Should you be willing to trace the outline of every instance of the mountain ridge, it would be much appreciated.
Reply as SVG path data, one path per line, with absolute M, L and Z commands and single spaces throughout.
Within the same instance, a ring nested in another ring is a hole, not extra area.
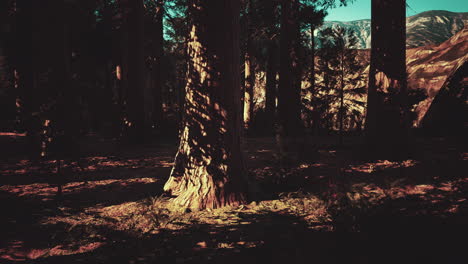
M 454 12 L 443 10 L 429 10 L 406 18 L 407 34 L 407 48 L 412 48 L 430 45 L 438 45 L 444 42 L 463 29 L 468 23 L 468 12 Z M 338 25 L 344 27 L 353 29 L 356 33 L 358 40 L 357 48 L 362 49 L 369 49 L 371 44 L 371 19 L 359 19 L 361 20 L 347 21 L 325 21 L 323 26 L 320 28 L 324 28 Z

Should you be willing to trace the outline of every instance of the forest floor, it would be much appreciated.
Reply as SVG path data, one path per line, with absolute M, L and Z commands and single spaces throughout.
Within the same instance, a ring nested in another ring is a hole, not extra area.
M 110 141 L 90 137 L 81 146 L 90 146 L 90 150 L 82 153 L 81 171 L 75 161 L 67 162 L 61 180 L 64 184 L 61 200 L 55 197 L 57 189 L 53 183 L 58 181 L 53 160 L 30 161 L 21 155 L 22 135 L 0 134 L 0 144 L 2 148 L 0 168 L 0 263 L 250 263 L 461 263 L 467 259 L 466 245 L 468 217 L 468 153 L 466 145 L 439 138 L 418 139 L 409 158 L 401 160 L 374 159 L 363 156 L 357 138 L 346 138 L 345 147 L 337 148 L 332 137 L 314 138 L 315 144 L 300 141 L 301 153 L 286 153 L 287 158 L 280 159 L 274 138 L 247 138 L 244 147 L 248 171 L 258 184 L 256 201 L 239 207 L 200 211 L 182 211 L 173 207 L 162 194 L 162 187 L 169 175 L 176 149 L 176 142 L 159 143 L 143 147 L 117 147 Z

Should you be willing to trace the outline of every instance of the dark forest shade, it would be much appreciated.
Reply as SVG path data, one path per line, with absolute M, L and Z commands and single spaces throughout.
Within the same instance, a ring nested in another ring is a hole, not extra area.
M 406 0 L 372 0 L 372 19 L 371 62 L 369 76 L 368 98 L 366 122 L 366 139 L 369 145 L 373 145 L 382 144 L 382 140 L 389 142 L 388 146 L 396 148 L 401 144 L 406 143 L 408 125 L 407 104 L 406 106 L 407 96 L 406 49 L 405 43 L 406 37 L 406 15 Z
M 174 202 L 180 206 L 195 209 L 214 208 L 230 205 L 237 205 L 246 201 L 246 182 L 240 148 L 242 120 L 241 103 L 239 43 L 239 0 L 190 0 L 189 5 L 189 11 L 191 22 L 191 29 L 188 45 L 189 64 L 187 76 L 188 80 L 186 88 L 184 117 L 180 143 L 171 175 L 163 189 L 175 196 Z
M 16 71 L 15 78 L 15 82 L 18 88 L 18 105 L 20 109 L 20 118 L 28 136 L 29 146 L 33 148 L 28 151 L 39 154 L 38 144 L 33 137 L 36 127 L 40 125 L 38 120 L 33 120 L 33 113 L 39 111 L 39 103 L 36 98 L 38 94 L 38 84 L 36 68 L 37 60 L 36 40 L 37 36 L 36 22 L 37 16 L 34 11 L 37 7 L 36 1 L 18 0 L 17 4 L 16 19 L 16 35 L 15 39 L 16 51 L 14 55 L 14 67 Z
M 281 4 L 281 17 L 280 40 L 280 72 L 278 100 L 278 108 L 280 128 L 285 135 L 292 136 L 299 134 L 302 125 L 301 118 L 300 83 L 297 83 L 297 78 L 298 69 L 295 68 L 299 65 L 297 50 L 299 26 L 296 17 L 298 13 L 299 4 L 297 0 L 287 1 L 289 0 L 283 0 Z
M 124 78 L 126 78 L 126 90 L 127 100 L 126 104 L 129 129 L 129 136 L 131 140 L 139 141 L 144 138 L 145 129 L 149 122 L 147 114 L 149 113 L 148 109 L 149 105 L 148 101 L 149 99 L 148 92 L 145 88 L 144 81 L 145 77 L 144 52 L 144 42 L 143 28 L 144 24 L 143 15 L 143 1 L 121 0 L 124 18 L 124 31 L 125 37 L 124 42 L 126 42 L 123 48 L 124 55 L 123 64 Z
M 163 120 L 162 101 L 162 86 L 163 82 L 162 77 L 162 66 L 164 38 L 163 31 L 163 18 L 165 10 L 164 9 L 164 0 L 157 0 L 156 12 L 155 19 L 155 30 L 154 28 L 155 36 L 154 44 L 152 47 L 154 54 L 154 59 L 152 67 L 152 73 L 154 80 L 152 89 L 153 101 L 153 106 L 152 117 L 153 125 L 159 126 Z
M 265 8 L 265 18 L 267 26 L 267 34 L 268 38 L 267 47 L 266 73 L 265 94 L 265 118 L 266 124 L 264 129 L 269 135 L 273 135 L 276 115 L 277 87 L 278 59 L 278 47 L 276 34 L 277 30 L 276 22 L 276 11 L 278 8 L 278 3 L 275 1 L 266 1 Z

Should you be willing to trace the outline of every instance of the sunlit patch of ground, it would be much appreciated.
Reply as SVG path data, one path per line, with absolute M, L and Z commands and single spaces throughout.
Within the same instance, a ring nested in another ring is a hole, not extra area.
M 260 140 L 248 145 L 254 158 L 246 160 L 250 176 L 258 182 L 261 190 L 275 194 L 243 206 L 201 211 L 186 211 L 173 206 L 168 199 L 160 194 L 164 180 L 168 175 L 173 159 L 170 151 L 160 152 L 156 149 L 126 158 L 107 155 L 93 155 L 84 159 L 84 173 L 73 164 L 69 165 L 67 181 L 63 183 L 63 199 L 55 201 L 56 185 L 44 181 L 36 182 L 35 173 L 40 168 L 28 160 L 20 159 L 1 165 L 1 174 L 12 176 L 7 183 L 0 185 L 0 194 L 17 204 L 12 204 L 7 219 L 1 223 L 7 232 L 0 242 L 0 261 L 13 261 L 36 260 L 54 263 L 70 263 L 74 260 L 85 263 L 117 254 L 123 254 L 125 263 L 189 262 L 202 263 L 204 259 L 225 256 L 229 260 L 231 255 L 258 249 L 272 254 L 290 249 L 287 254 L 305 254 L 312 249 L 300 248 L 309 244 L 300 242 L 309 232 L 332 233 L 342 229 L 358 233 L 362 231 L 367 218 L 384 213 L 383 220 L 393 215 L 442 217 L 446 218 L 466 212 L 467 202 L 465 195 L 468 177 L 452 177 L 456 168 L 464 168 L 467 155 L 451 155 L 458 160 L 448 159 L 445 153 L 424 154 L 425 160 L 414 158 L 401 161 L 353 159 L 355 153 L 326 149 L 320 150 L 314 159 L 285 163 L 274 156 L 276 149 L 270 142 Z M 49 170 L 50 178 L 56 177 L 53 172 L 54 161 L 41 161 Z M 29 177 L 29 184 L 14 183 L 21 177 Z M 145 194 L 151 188 L 156 188 L 156 194 Z M 380 225 L 387 227 L 393 225 L 390 220 Z M 440 166 L 432 162 L 433 157 L 437 157 Z M 115 259 L 101 262 L 116 263 Z M 320 244 L 327 243 L 320 237 Z M 169 262 L 164 256 L 171 256 Z
M 0 132 L 0 136 L 13 137 L 25 137 L 26 135 L 26 133 L 22 133 L 10 132 Z
M 70 169 L 76 171 L 80 171 L 89 172 L 119 168 L 137 169 L 158 167 L 163 168 L 170 168 L 173 164 L 173 158 L 165 156 L 163 157 L 144 157 L 135 159 L 135 158 L 126 159 L 114 157 L 94 156 L 96 157 L 89 157 L 81 158 L 79 163 L 75 160 L 71 161 L 65 160 L 62 165 L 64 169 Z M 27 174 L 32 175 L 39 173 L 54 173 L 57 169 L 56 160 L 46 160 L 32 161 L 24 159 L 12 164 L 2 164 L 1 170 L 3 175 L 23 175 Z
M 173 160 L 166 157 L 152 157 L 136 159 L 118 159 L 106 157 L 91 157 L 86 159 L 86 163 L 88 163 L 91 165 L 86 166 L 85 169 L 93 171 L 95 170 L 111 168 L 123 168 L 121 167 L 130 168 L 136 168 L 153 167 L 155 166 L 168 168 L 173 166 Z
M 155 183 L 157 180 L 153 178 L 132 178 L 134 179 L 114 180 L 115 179 L 106 180 L 90 181 L 86 183 L 82 182 L 74 182 L 68 183 L 63 185 L 62 190 L 63 194 L 79 193 L 84 191 L 88 191 L 96 189 L 98 187 L 105 187 L 112 184 L 113 186 L 113 190 L 117 190 L 138 183 L 148 184 L 149 183 Z M 34 198 L 39 198 L 50 197 L 55 196 L 57 192 L 57 188 L 53 185 L 49 184 L 30 184 L 26 185 L 5 185 L 0 187 L 0 191 L 4 191 L 18 196 L 19 197 L 28 196 Z
M 105 244 L 101 242 L 94 242 L 86 244 L 73 243 L 66 245 L 58 245 L 52 248 L 30 249 L 23 248 L 21 241 L 15 241 L 11 243 L 10 247 L 4 249 L 0 249 L 0 259 L 12 261 L 18 261 L 33 260 L 41 258 L 45 258 L 53 256 L 64 256 L 69 255 L 80 254 L 93 251 Z
M 415 166 L 418 162 L 414 160 L 407 160 L 399 162 L 393 162 L 386 160 L 379 160 L 379 161 L 368 163 L 361 164 L 356 166 L 349 166 L 351 167 L 345 171 L 348 172 L 354 172 L 354 171 L 366 173 L 372 173 L 376 171 L 381 171 L 387 169 L 403 168 L 407 168 Z

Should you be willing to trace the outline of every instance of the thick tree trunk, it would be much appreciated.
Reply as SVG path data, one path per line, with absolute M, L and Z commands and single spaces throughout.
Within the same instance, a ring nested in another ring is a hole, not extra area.
M 297 82 L 297 51 L 295 43 L 297 39 L 298 24 L 295 17 L 298 6 L 297 0 L 282 0 L 281 28 L 280 31 L 281 35 L 280 42 L 280 78 L 279 83 L 278 106 L 280 130 L 285 136 L 294 136 L 300 133 L 301 128 L 300 97 L 300 87 Z
M 143 18 L 143 1 L 137 0 L 122 0 L 122 4 L 124 16 L 124 25 L 123 30 L 127 30 L 126 34 L 128 37 L 126 41 L 129 46 L 125 47 L 123 53 L 127 52 L 126 65 L 123 63 L 124 78 L 127 77 L 126 105 L 128 126 L 128 135 L 131 140 L 136 141 L 142 141 L 145 137 L 145 133 L 148 123 L 148 92 L 145 88 L 144 82 L 145 78 L 144 52 L 143 37 L 143 27 L 144 23 Z
M 163 189 L 176 196 L 172 201 L 183 207 L 195 209 L 214 208 L 230 205 L 237 205 L 246 201 L 247 182 L 244 171 L 240 147 L 242 119 L 240 103 L 241 93 L 240 85 L 239 42 L 239 0 L 192 0 L 188 2 L 192 28 L 188 48 L 188 54 L 190 58 L 188 72 L 188 82 L 186 88 L 184 121 L 179 148 L 175 159 L 175 163 L 169 179 Z
M 407 83 L 406 64 L 405 60 L 406 54 L 406 23 L 405 17 L 406 11 L 406 0 L 372 0 L 372 36 L 371 63 L 369 77 L 368 97 L 366 123 L 365 131 L 368 144 L 373 146 L 380 145 L 387 141 L 387 145 L 396 150 L 406 143 L 409 123 L 407 119 Z

